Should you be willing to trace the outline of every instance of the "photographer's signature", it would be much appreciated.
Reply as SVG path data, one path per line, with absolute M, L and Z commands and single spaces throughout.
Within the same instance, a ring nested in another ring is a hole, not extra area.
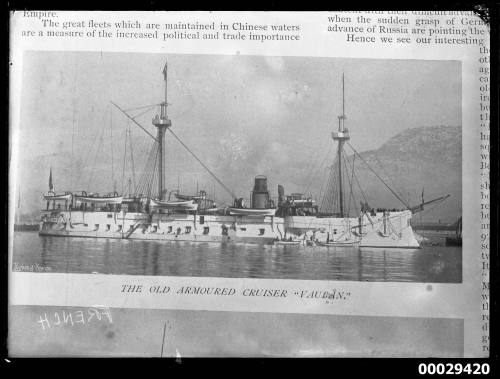
M 28 272 L 47 272 L 51 271 L 51 267 L 45 266 L 43 266 L 37 263 L 29 265 L 20 265 L 16 262 L 14 262 L 14 264 L 13 271 Z

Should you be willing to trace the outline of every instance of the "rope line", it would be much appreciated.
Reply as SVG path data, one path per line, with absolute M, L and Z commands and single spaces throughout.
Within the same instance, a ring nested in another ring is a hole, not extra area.
M 127 144 L 128 134 L 126 129 L 125 131 L 125 135 L 124 152 L 122 170 L 121 190 L 122 194 L 124 191 L 124 183 L 125 171 L 125 167 L 127 151 Z
M 353 158 L 353 163 L 352 170 L 353 176 L 356 183 L 365 202 L 366 203 L 368 203 L 368 200 L 366 195 L 361 186 L 354 169 L 355 168 L 354 164 L 354 160 Z M 356 155 L 352 156 L 355 157 L 355 156 Z
M 352 146 L 348 141 L 347 144 L 354 152 L 365 164 L 375 175 L 389 190 L 400 202 L 408 208 L 411 208 L 386 182 L 381 178 L 358 152 Z
M 201 160 L 201 159 L 196 156 L 184 143 L 169 127 L 168 129 L 169 131 L 180 144 L 195 158 L 216 181 L 231 195 L 233 199 L 237 198 L 235 194 L 213 173 Z
M 349 185 L 349 200 L 348 202 L 346 214 L 349 215 L 350 213 L 350 207 L 352 199 L 354 198 L 353 189 L 352 183 L 353 177 L 350 178 L 349 175 L 346 175 Z M 346 172 L 348 172 L 347 161 L 346 154 L 344 153 L 343 152 L 342 157 L 344 161 L 344 165 L 346 169 Z M 356 204 L 355 199 L 354 200 L 354 204 Z
M 148 112 L 157 105 L 154 105 L 150 107 L 145 110 L 134 116 L 133 115 L 133 119 L 135 119 L 143 115 Z
M 155 137 L 150 133 L 141 125 L 132 117 L 116 104 L 113 102 L 110 103 L 112 104 L 122 112 L 125 116 L 131 120 L 147 134 L 154 140 L 156 140 L 156 137 Z
M 112 109 L 110 109 L 110 129 L 111 149 L 111 161 L 112 177 L 112 181 L 114 187 L 114 149 L 113 144 L 114 146 L 113 133 L 113 126 Z
M 132 172 L 133 181 L 134 187 L 134 191 L 136 190 L 137 186 L 136 179 L 135 164 L 134 160 L 133 147 L 131 133 L 131 129 L 129 124 L 128 135 L 129 133 L 129 145 L 131 158 Z
M 147 108 L 152 108 L 156 106 L 160 106 L 162 104 L 160 103 L 158 104 L 156 104 L 146 105 L 138 107 L 126 109 L 123 111 L 128 112 L 138 110 L 144 109 Z
M 309 190 L 318 173 L 321 169 L 330 155 L 332 148 L 333 145 L 330 144 L 330 146 L 327 152 L 327 153 L 319 166 L 316 166 L 316 168 L 311 177 L 310 175 L 310 179 L 307 180 L 308 185 L 305 190 L 304 193 L 306 194 Z
M 374 156 L 383 173 L 387 179 L 388 182 L 395 188 L 394 191 L 398 193 L 398 194 L 401 198 L 405 198 L 405 197 L 401 192 L 396 189 L 396 187 L 395 183 L 388 174 L 385 168 L 380 161 L 376 153 L 374 153 Z M 405 200 L 409 203 L 409 198 Z

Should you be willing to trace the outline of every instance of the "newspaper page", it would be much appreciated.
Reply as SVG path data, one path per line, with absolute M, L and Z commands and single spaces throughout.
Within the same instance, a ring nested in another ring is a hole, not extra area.
M 12 12 L 10 21 L 9 352 L 10 357 L 400 357 L 483 358 L 489 356 L 489 26 L 473 11 L 227 12 L 21 11 Z M 471 368 L 483 374 L 490 366 L 480 365 Z M 418 370 L 441 370 L 425 365 Z

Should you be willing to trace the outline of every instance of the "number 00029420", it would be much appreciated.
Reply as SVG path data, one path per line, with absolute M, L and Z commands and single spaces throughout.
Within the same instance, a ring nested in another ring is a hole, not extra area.
M 475 375 L 488 375 L 490 371 L 490 367 L 488 363 L 469 363 L 465 364 L 459 363 L 451 364 L 453 363 L 437 363 L 439 364 L 431 363 L 421 363 L 418 367 L 419 374 L 424 375 L 458 375 L 462 374 Z

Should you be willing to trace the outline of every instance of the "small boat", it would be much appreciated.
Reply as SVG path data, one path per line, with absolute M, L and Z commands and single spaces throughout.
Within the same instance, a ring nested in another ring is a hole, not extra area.
M 197 201 L 202 200 L 206 198 L 206 194 L 205 194 L 202 192 L 201 191 L 199 195 L 189 195 L 177 194 L 179 193 L 174 194 L 177 199 L 185 201 L 192 200 Z
M 302 240 L 279 240 L 274 242 L 274 245 L 280 246 L 295 245 L 299 245 L 304 241 Z
M 338 247 L 354 247 L 359 245 L 359 241 L 333 241 L 327 242 L 315 241 L 317 245 L 321 246 Z
M 230 215 L 243 216 L 274 216 L 276 212 L 275 208 L 262 209 L 248 208 L 238 208 L 230 207 L 229 210 Z
M 193 201 L 195 200 L 177 201 L 166 201 L 151 199 L 151 205 L 156 207 L 169 209 L 182 210 L 190 210 L 194 211 L 198 209 L 198 204 Z
M 120 204 L 124 201 L 122 196 L 96 196 L 90 195 L 88 196 L 75 196 L 75 200 L 83 203 L 104 204 Z
M 57 194 L 49 192 L 48 194 L 44 195 L 44 199 L 50 201 L 61 201 L 59 200 L 69 201 L 71 200 L 72 194 L 70 193 L 61 194 Z

